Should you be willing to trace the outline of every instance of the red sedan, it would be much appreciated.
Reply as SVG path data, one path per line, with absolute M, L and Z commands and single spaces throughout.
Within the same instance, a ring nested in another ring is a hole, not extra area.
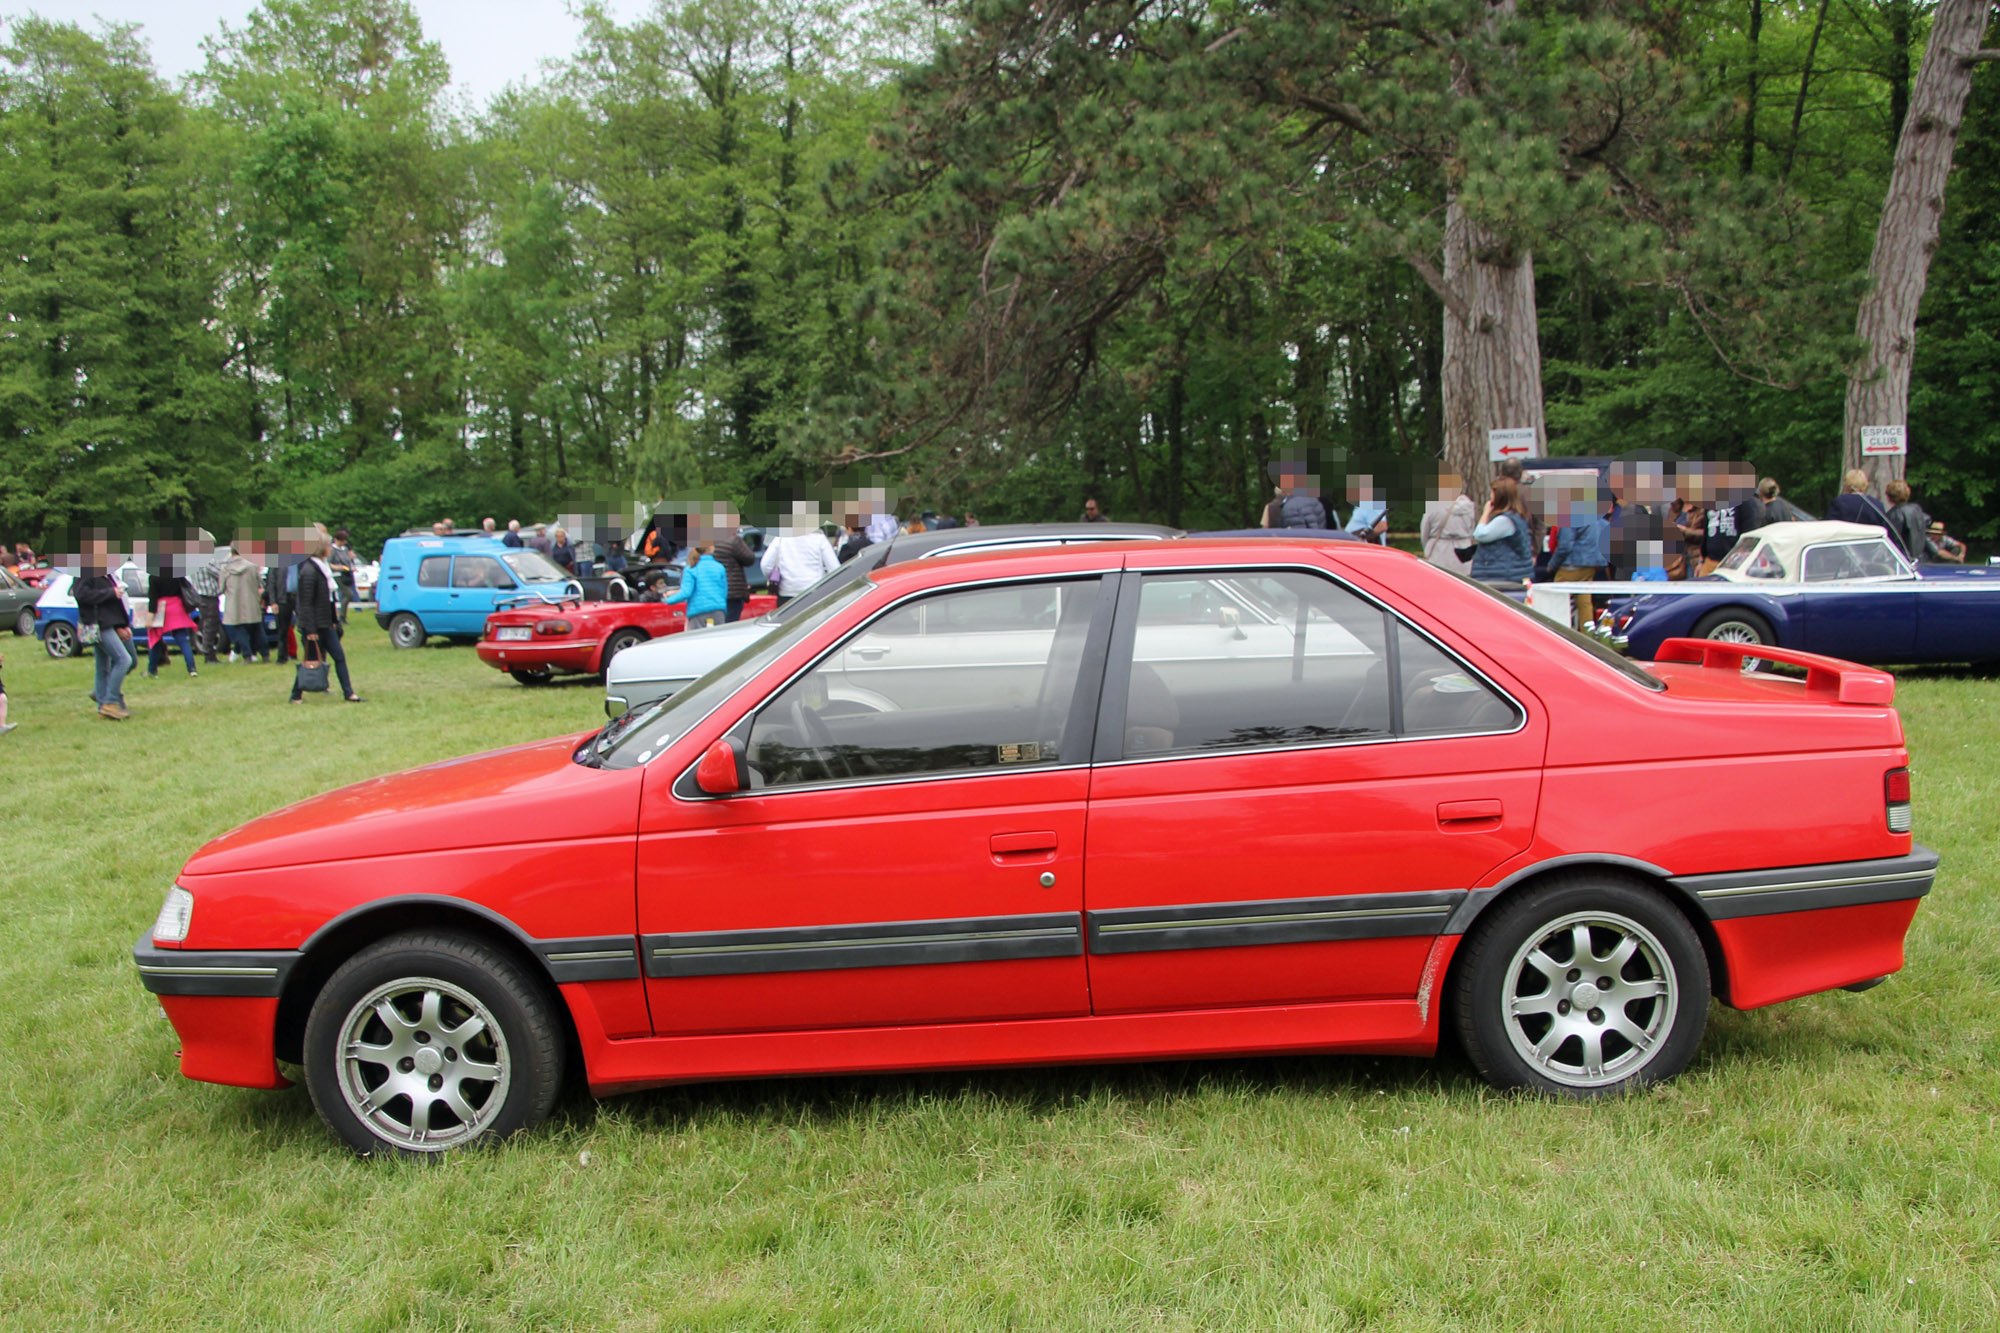
M 573 1050 L 594 1093 L 731 1077 L 1298 1052 L 1428 1053 L 1454 1039 L 1496 1086 L 1596 1097 L 1671 1077 L 1695 1054 L 1711 996 L 1740 1009 L 1876 981 L 1902 967 L 1904 937 L 1938 862 L 1911 838 L 1907 752 L 1888 674 L 1768 646 L 1673 640 L 1655 664 L 1635 664 L 1401 552 L 1362 544 L 1269 539 L 1082 546 L 889 566 L 785 625 L 697 685 L 602 729 L 361 783 L 252 822 L 197 852 L 135 954 L 178 1031 L 188 1077 L 257 1088 L 285 1085 L 279 1061 L 299 1065 L 322 1118 L 356 1150 L 427 1153 L 515 1133 L 549 1112 Z M 1744 653 L 1805 669 L 1803 678 L 1740 670 Z
M 570 601 L 554 606 L 544 602 L 493 612 L 475 649 L 480 659 L 527 685 L 546 683 L 554 674 L 601 674 L 614 655 L 636 644 L 686 629 L 684 605 L 647 601 Z M 744 618 L 756 618 L 776 608 L 776 598 L 768 594 L 757 594 L 745 601 Z

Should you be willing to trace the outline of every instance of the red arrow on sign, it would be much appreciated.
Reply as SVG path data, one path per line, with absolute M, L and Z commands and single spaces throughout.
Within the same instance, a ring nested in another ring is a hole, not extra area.
M 1515 454 L 1526 454 L 1530 452 L 1530 446 L 1525 445 L 1511 446 L 1502 445 L 1498 451 L 1503 457 Z

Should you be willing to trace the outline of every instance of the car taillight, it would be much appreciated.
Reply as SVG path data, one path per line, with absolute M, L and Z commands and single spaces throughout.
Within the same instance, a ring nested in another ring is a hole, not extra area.
M 570 634 L 573 630 L 573 626 L 570 621 L 562 619 L 552 619 L 535 622 L 534 632 L 539 635 L 557 636 Z
M 1909 772 L 1905 767 L 1887 771 L 1885 775 L 1885 799 L 1887 826 L 1892 833 L 1908 833 L 1912 831 L 1913 820 Z

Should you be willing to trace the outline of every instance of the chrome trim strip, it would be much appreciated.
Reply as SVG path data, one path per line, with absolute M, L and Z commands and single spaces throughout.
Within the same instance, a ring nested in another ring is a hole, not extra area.
M 1794 882 L 1697 890 L 1697 895 L 1704 900 L 1813 889 L 1825 889 L 1859 885 L 1924 881 L 1927 885 L 1931 875 L 1914 872 L 1895 873 L 1834 878 Z
M 609 959 L 627 959 L 633 956 L 631 948 L 606 950 L 590 950 L 567 952 L 550 952 L 544 955 L 551 962 L 599 961 Z
M 202 966 L 163 966 L 138 963 L 138 971 L 144 975 L 167 976 L 251 977 L 266 978 L 276 978 L 279 969 L 274 967 Z
M 1688 895 L 1714 921 L 1747 917 L 1832 909 L 1920 899 L 1932 890 L 1939 861 L 1936 851 L 1915 845 L 1907 856 L 1871 860 L 1673 877 L 1668 883 Z
M 653 979 L 1075 957 L 1083 953 L 1083 931 L 1080 913 L 1048 913 L 997 917 L 815 925 L 794 927 L 652 934 L 643 937 L 645 973 Z
M 1097 955 L 1395 937 L 1438 935 L 1466 894 L 1461 890 L 1349 895 L 1306 899 L 1268 900 L 1109 909 L 1086 912 L 1090 954 Z

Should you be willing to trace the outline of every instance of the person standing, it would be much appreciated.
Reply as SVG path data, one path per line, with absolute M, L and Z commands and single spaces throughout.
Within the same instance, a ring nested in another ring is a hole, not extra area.
M 5 690 L 4 683 L 0 683 L 0 736 L 10 732 L 19 725 L 8 721 L 8 697 Z M 4 666 L 4 654 L 0 652 L 0 666 Z
M 696 545 L 694 558 L 684 572 L 680 586 L 674 593 L 662 599 L 664 604 L 686 603 L 685 624 L 687 629 L 703 628 L 723 623 L 727 608 L 728 577 L 723 564 L 714 557 L 715 542 L 705 540 Z
M 267 651 L 264 639 L 259 564 L 239 545 L 220 569 L 221 621 L 230 641 L 232 655 L 238 656 L 245 662 L 263 661 Z
M 1326 507 L 1317 496 L 1308 493 L 1306 485 L 1298 475 L 1281 475 L 1278 496 L 1266 509 L 1263 526 L 1291 529 L 1327 529 L 1329 518 Z
M 777 584 L 777 600 L 781 606 L 805 591 L 823 577 L 838 568 L 838 562 L 832 547 L 815 525 L 804 520 L 810 516 L 802 516 L 796 531 L 780 537 L 768 545 L 759 563 L 767 577 Z
M 507 532 L 499 538 L 505 546 L 516 549 L 523 547 L 524 543 L 520 533 L 520 523 L 518 519 L 509 519 Z
M 1913 499 L 1911 487 L 1905 479 L 1895 479 L 1886 484 L 1885 492 L 1890 504 L 1888 515 L 1890 522 L 1889 531 L 1908 559 L 1914 564 L 1924 559 L 1930 518 Z
M 196 634 L 196 648 L 207 664 L 218 663 L 218 654 L 226 649 L 220 611 L 221 567 L 208 540 L 204 537 L 201 544 L 208 548 L 198 554 L 186 580 L 196 600 L 198 626 Z
M 352 686 L 333 599 L 334 575 L 328 559 L 332 543 L 322 528 L 314 536 L 307 539 L 301 561 L 297 565 L 296 623 L 300 637 L 300 660 L 331 660 L 347 703 L 365 702 Z M 290 697 L 291 703 L 303 702 L 303 692 L 295 674 Z
M 167 569 L 149 576 L 148 587 L 151 625 L 154 631 L 148 657 L 147 677 L 155 677 L 168 659 L 171 645 L 179 647 L 189 678 L 197 677 L 191 635 L 196 621 L 187 607 L 194 597 L 185 580 Z
M 1766 477 L 1758 481 L 1757 494 L 1763 503 L 1766 524 L 1794 521 L 1810 521 L 1811 516 L 1783 497 L 1779 483 L 1774 478 Z
M 1602 579 L 1609 560 L 1609 518 L 1607 513 L 1577 512 L 1575 521 L 1563 527 L 1558 535 L 1557 545 L 1550 559 L 1550 568 L 1555 582 L 1588 582 Z M 1571 598 L 1576 628 L 1588 628 L 1594 619 L 1594 604 L 1590 594 L 1576 594 Z
M 1101 512 L 1098 501 L 1093 497 L 1086 499 L 1081 516 L 1079 521 L 1088 523 L 1108 522 L 1108 516 Z
M 1386 502 L 1377 494 L 1371 475 L 1359 474 L 1350 480 L 1348 498 L 1353 506 L 1344 530 L 1366 542 L 1379 545 L 1386 545 L 1388 526 L 1388 508 Z
M 557 526 L 553 531 L 553 537 L 547 553 L 552 561 L 566 571 L 572 574 L 576 572 L 576 553 L 565 527 Z
M 1886 509 L 1869 492 L 1869 477 L 1862 469 L 1851 469 L 1843 475 L 1843 493 L 1836 497 L 1826 515 L 1826 519 L 1873 525 L 1894 533 Z
M 1469 557 L 1461 557 L 1460 550 L 1474 546 L 1472 532 L 1477 520 L 1476 507 L 1461 478 L 1455 473 L 1444 471 L 1439 474 L 1436 498 L 1428 502 L 1420 526 L 1421 546 L 1425 560 L 1448 572 L 1461 575 L 1468 573 L 1471 562 Z
M 726 577 L 726 602 L 724 616 L 725 623 L 734 623 L 739 620 L 748 597 L 747 569 L 759 564 L 759 556 L 742 536 L 737 516 L 729 513 L 723 520 L 726 535 L 714 542 L 712 556 L 720 565 Z
M 343 627 L 347 626 L 349 609 L 357 597 L 356 577 L 357 557 L 350 544 L 348 530 L 343 527 L 335 530 L 328 564 L 334 574 L 339 607 L 338 620 Z M 487 532 L 491 533 L 494 520 L 489 518 L 485 521 Z
M 112 720 L 124 720 L 130 716 L 122 692 L 123 681 L 135 664 L 131 620 L 117 577 L 103 568 L 109 549 L 101 540 L 93 541 L 90 559 L 96 560 L 76 580 L 73 591 L 81 624 L 97 627 L 99 636 L 94 648 L 95 674 L 92 696 L 100 716 Z
M 275 609 L 275 659 L 278 665 L 284 665 L 293 658 L 296 585 L 300 558 L 290 541 L 282 542 L 277 561 L 266 568 L 266 601 Z
M 1519 484 L 1511 478 L 1500 476 L 1491 481 L 1489 499 L 1472 534 L 1477 548 L 1472 561 L 1471 578 L 1486 583 L 1526 583 L 1534 571 L 1534 561 L 1530 523 L 1521 499 Z
M 526 546 L 546 556 L 551 552 L 551 541 L 548 532 L 548 526 L 544 523 L 536 523 L 532 535 L 526 539 Z

